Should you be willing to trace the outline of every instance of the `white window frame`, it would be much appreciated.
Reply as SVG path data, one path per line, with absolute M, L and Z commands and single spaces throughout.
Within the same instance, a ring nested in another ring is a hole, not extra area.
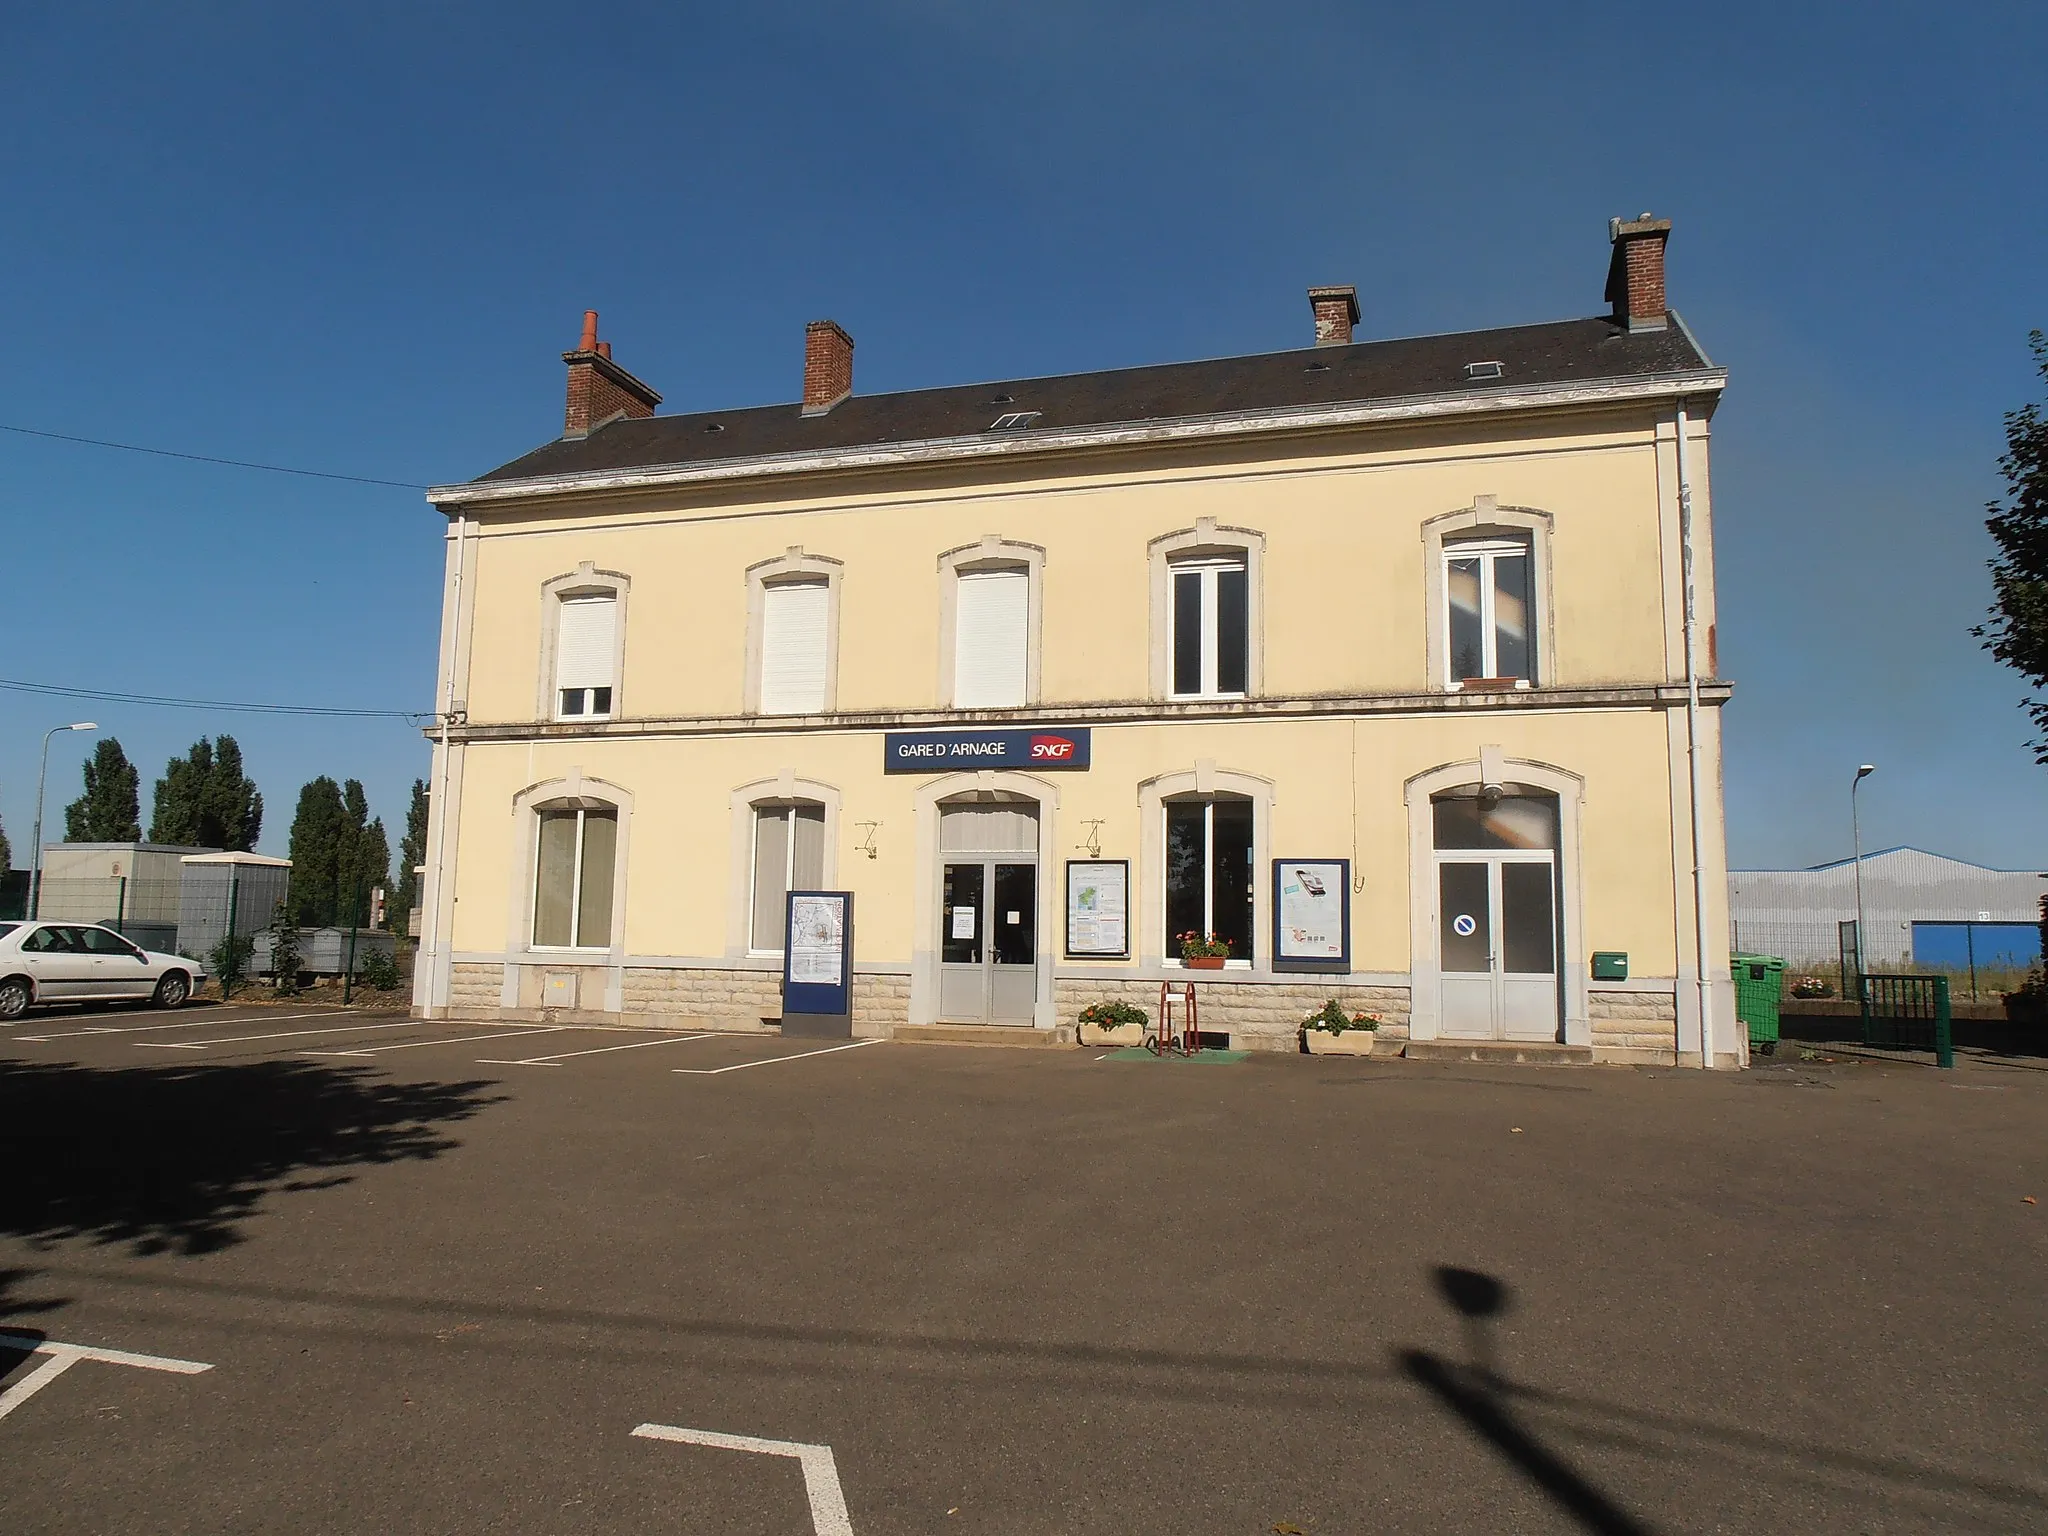
M 558 723 L 602 722 L 622 718 L 625 680 L 624 659 L 630 580 L 623 572 L 598 569 L 592 561 L 584 561 L 574 571 L 552 577 L 541 584 L 541 656 L 537 675 L 536 720 Z M 560 709 L 560 690 L 557 686 L 561 608 L 566 600 L 608 597 L 614 603 L 611 707 L 607 712 L 566 715 Z
M 1249 562 L 1240 554 L 1168 561 L 1168 639 L 1169 697 L 1175 699 L 1240 699 L 1249 696 L 1250 607 L 1249 598 L 1250 571 Z M 1244 573 L 1247 585 L 1246 690 L 1228 692 L 1219 687 L 1221 635 L 1218 614 L 1218 575 L 1231 571 Z M 1178 653 L 1178 578 L 1189 573 L 1199 577 L 1201 678 L 1198 690 L 1191 692 L 1172 691 L 1172 673 Z
M 1148 545 L 1151 598 L 1149 650 L 1151 693 L 1155 699 L 1195 702 L 1205 699 L 1227 700 L 1257 696 L 1263 691 L 1263 564 L 1266 536 L 1255 529 L 1221 525 L 1213 518 L 1203 517 L 1194 526 L 1154 538 Z M 1247 600 L 1246 688 L 1242 694 L 1176 694 L 1173 689 L 1173 573 L 1209 560 L 1241 562 L 1246 572 Z
M 1531 675 L 1521 686 L 1532 688 L 1548 687 L 1556 676 L 1557 641 L 1552 593 L 1552 513 L 1536 508 L 1500 505 L 1493 495 L 1480 495 L 1468 506 L 1424 520 L 1419 528 L 1424 546 L 1426 663 L 1425 686 L 1435 691 L 1460 692 L 1464 679 L 1452 677 L 1448 561 L 1460 549 L 1491 543 L 1519 541 L 1529 556 Z
M 1160 845 L 1162 849 L 1159 936 L 1162 947 L 1162 964 L 1168 968 L 1185 969 L 1174 934 L 1167 932 L 1167 882 L 1169 875 L 1163 855 L 1170 846 L 1169 820 L 1172 806 L 1199 803 L 1203 808 L 1203 934 L 1214 933 L 1214 809 L 1220 797 L 1245 802 L 1251 814 L 1253 833 L 1252 861 L 1248 873 L 1251 895 L 1251 956 L 1226 958 L 1225 971 L 1251 971 L 1259 954 L 1259 860 L 1260 806 L 1254 797 L 1229 791 L 1193 794 L 1181 793 L 1162 798 L 1158 818 Z
M 837 708 L 840 611 L 843 563 L 833 557 L 808 553 L 800 546 L 790 546 L 784 555 L 749 566 L 745 573 L 748 589 L 748 620 L 742 705 L 744 714 L 762 714 L 762 676 L 765 642 L 766 594 L 769 586 L 792 582 L 825 582 L 827 589 L 824 690 L 821 713 L 833 713 Z M 775 718 L 804 718 L 794 714 Z
M 573 805 L 545 804 L 534 807 L 531 894 L 528 910 L 528 947 L 534 953 L 606 953 L 613 947 L 610 935 L 602 945 L 547 945 L 538 940 L 540 862 L 539 857 L 541 827 L 547 814 L 573 812 L 576 817 L 575 854 L 571 872 L 569 930 L 572 937 L 581 931 L 581 910 L 587 818 L 594 812 L 615 822 L 612 930 L 616 933 L 620 915 L 617 909 L 617 888 L 623 830 L 621 808 L 609 805 L 580 803 Z
M 797 776 L 792 767 L 775 776 L 742 783 L 731 790 L 729 800 L 729 865 L 724 958 L 743 961 L 755 957 L 752 947 L 752 903 L 754 891 L 755 807 L 778 802 L 820 804 L 824 809 L 823 887 L 838 889 L 838 853 L 842 796 L 836 785 Z M 773 958 L 779 950 L 760 958 Z
M 1041 546 L 1007 539 L 991 533 L 975 543 L 945 551 L 937 558 L 941 579 L 938 699 L 942 708 L 956 708 L 956 684 L 958 633 L 958 577 L 982 570 L 1023 567 L 1029 580 L 1026 644 L 1026 682 L 1023 706 L 1035 705 L 1041 698 L 1043 574 L 1046 551 Z
M 1534 588 L 1534 553 L 1529 538 L 1481 538 L 1446 542 L 1443 547 L 1442 570 L 1441 637 L 1445 662 L 1445 686 L 1452 691 L 1461 690 L 1466 679 L 1453 675 L 1455 660 L 1451 635 L 1450 568 L 1453 561 L 1477 558 L 1480 562 L 1479 596 L 1481 637 L 1486 669 L 1473 677 L 1499 678 L 1497 600 L 1494 572 L 1496 558 L 1507 555 L 1524 560 L 1525 584 L 1530 593 L 1526 623 L 1530 653 L 1528 675 L 1518 679 L 1518 687 L 1532 687 L 1541 660 Z
M 789 831 L 785 837 L 783 883 L 784 895 L 796 888 L 794 880 L 794 860 L 796 849 L 795 812 L 800 809 L 816 809 L 827 833 L 833 818 L 829 807 L 823 801 L 796 798 L 759 800 L 751 803 L 746 917 L 748 946 L 746 952 L 753 957 L 781 957 L 785 952 L 784 946 L 764 947 L 756 943 L 753 927 L 757 909 L 759 865 L 759 832 L 762 813 L 770 811 L 788 812 Z M 821 867 L 829 858 L 828 848 L 821 848 Z

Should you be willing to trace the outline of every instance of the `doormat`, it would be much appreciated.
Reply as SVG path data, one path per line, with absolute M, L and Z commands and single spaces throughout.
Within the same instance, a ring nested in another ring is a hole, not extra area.
M 1202 1049 L 1190 1058 L 1173 1053 L 1156 1056 L 1141 1046 L 1116 1049 L 1107 1053 L 1107 1059 L 1127 1061 L 1150 1061 L 1230 1064 L 1244 1061 L 1249 1053 L 1239 1050 Z

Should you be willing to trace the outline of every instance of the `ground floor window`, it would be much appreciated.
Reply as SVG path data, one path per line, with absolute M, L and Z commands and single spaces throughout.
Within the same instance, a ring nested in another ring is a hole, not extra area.
M 786 897 L 789 890 L 815 890 L 824 883 L 824 806 L 813 802 L 790 802 L 755 806 L 750 948 L 759 953 L 779 953 L 785 948 Z
M 1244 796 L 1218 796 L 1169 800 L 1165 805 L 1166 884 L 1164 954 L 1170 963 L 1179 957 L 1179 935 L 1190 932 L 1215 935 L 1230 942 L 1230 961 L 1248 964 L 1254 957 L 1253 802 Z
M 540 810 L 533 931 L 535 947 L 604 949 L 610 947 L 618 819 L 616 809 L 554 808 Z

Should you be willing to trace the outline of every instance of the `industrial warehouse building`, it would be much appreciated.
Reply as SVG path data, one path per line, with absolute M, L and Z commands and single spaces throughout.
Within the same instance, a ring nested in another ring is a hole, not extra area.
M 868 1036 L 952 1025 L 1067 1037 L 1082 1006 L 1117 996 L 1152 1007 L 1162 980 L 1199 979 L 1203 1027 L 1242 1047 L 1292 1049 L 1300 1016 L 1330 996 L 1378 1014 L 1413 1054 L 1499 1050 L 1557 1059 L 1701 1062 L 1742 1061 L 1729 989 L 1719 713 L 1731 690 L 1715 676 L 1708 422 L 1726 380 L 1665 302 L 1666 222 L 1646 217 L 1611 226 L 1605 315 L 1408 340 L 1357 341 L 1351 289 L 1311 289 L 1312 345 L 1255 356 L 876 395 L 853 392 L 853 340 L 829 320 L 807 328 L 802 401 L 672 417 L 598 338 L 595 314 L 571 353 L 564 436 L 477 480 L 429 492 L 449 521 L 439 707 L 416 1005 L 422 1016 L 771 1026 L 779 1019 L 788 891 L 851 892 L 854 1032 Z M 1223 970 L 1189 971 L 1177 937 L 1193 929 L 1228 944 Z M 1685 617 L 1688 534 L 1698 613 Z

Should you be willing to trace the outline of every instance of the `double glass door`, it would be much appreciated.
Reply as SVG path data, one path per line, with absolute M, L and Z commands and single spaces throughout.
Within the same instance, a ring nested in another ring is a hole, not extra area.
M 1035 861 L 950 855 L 943 867 L 943 897 L 940 914 L 940 1001 L 942 1018 L 945 1022 L 1023 1024 L 1032 1023 L 1037 990 L 1037 869 Z
M 1533 796 L 1485 800 L 1464 798 L 1439 800 L 1434 809 L 1441 1033 L 1458 1038 L 1545 1041 L 1558 1039 L 1560 1015 L 1557 879 L 1557 810 L 1555 800 Z

